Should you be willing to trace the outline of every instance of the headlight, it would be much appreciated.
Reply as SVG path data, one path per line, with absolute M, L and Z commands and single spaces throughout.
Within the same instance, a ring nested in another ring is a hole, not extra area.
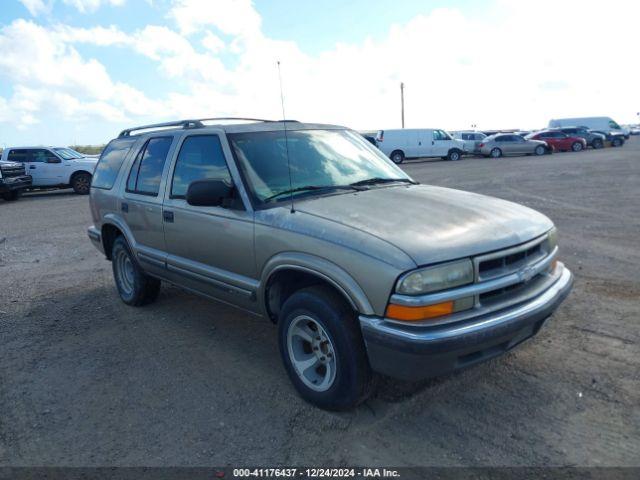
M 434 266 L 421 269 L 407 274 L 399 280 L 396 290 L 399 294 L 414 295 L 418 295 L 447 289 L 467 284 L 472 283 L 474 279 L 474 272 L 473 265 L 470 259 L 466 259 L 458 261 Z

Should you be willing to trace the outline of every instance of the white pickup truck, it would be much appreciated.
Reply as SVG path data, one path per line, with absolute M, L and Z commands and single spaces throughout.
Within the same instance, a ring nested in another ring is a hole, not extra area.
M 0 162 L 14 162 L 23 164 L 27 174 L 32 177 L 32 188 L 65 188 L 72 187 L 76 194 L 88 194 L 94 170 L 97 163 L 98 158 L 88 158 L 72 149 L 61 147 L 10 147 L 3 150 Z

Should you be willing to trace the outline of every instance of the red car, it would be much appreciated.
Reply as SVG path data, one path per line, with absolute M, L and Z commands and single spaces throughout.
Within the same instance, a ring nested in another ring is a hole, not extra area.
M 578 152 L 587 148 L 586 140 L 580 137 L 570 136 L 560 131 L 548 130 L 536 132 L 529 135 L 525 138 L 529 139 L 545 141 L 555 151 L 571 151 Z

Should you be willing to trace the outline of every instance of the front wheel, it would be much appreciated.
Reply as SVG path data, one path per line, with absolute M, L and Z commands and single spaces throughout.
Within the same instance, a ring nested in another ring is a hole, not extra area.
M 573 152 L 578 152 L 582 151 L 583 147 L 583 144 L 580 142 L 574 142 L 571 148 Z
M 124 237 L 120 236 L 114 242 L 112 250 L 112 266 L 114 278 L 118 292 L 122 301 L 127 304 L 133 306 L 141 306 L 152 302 L 156 300 L 160 290 L 161 282 L 158 280 L 145 274 L 135 260 Z
M 371 392 L 372 375 L 368 362 L 361 332 L 354 313 L 340 296 L 329 289 L 321 286 L 316 286 L 303 289 L 293 294 L 285 303 L 279 316 L 278 326 L 279 348 L 285 368 L 292 383 L 302 398 L 321 408 L 331 410 L 342 410 L 351 408 L 365 400 Z
M 75 193 L 83 195 L 89 194 L 90 190 L 92 176 L 88 173 L 78 173 L 72 178 L 71 185 Z
M 612 140 L 612 146 L 615 147 L 620 147 L 622 145 L 622 141 L 623 140 L 615 138 L 617 139 Z
M 2 194 L 2 198 L 6 201 L 13 201 L 17 200 L 20 196 L 22 191 L 18 190 L 14 190 Z
M 599 149 L 603 148 L 603 141 L 600 139 L 595 139 L 592 143 L 593 148 L 595 149 Z
M 544 146 L 540 145 L 535 148 L 534 153 L 539 156 L 544 155 L 546 150 Z

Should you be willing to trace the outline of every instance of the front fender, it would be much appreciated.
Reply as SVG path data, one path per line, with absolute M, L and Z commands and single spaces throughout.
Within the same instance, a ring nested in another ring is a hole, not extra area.
M 323 258 L 309 254 L 297 252 L 284 252 L 275 255 L 266 262 L 262 270 L 258 298 L 259 304 L 266 310 L 265 292 L 270 278 L 275 273 L 284 269 L 291 269 L 303 271 L 317 276 L 325 280 L 341 291 L 354 309 L 361 314 L 374 315 L 374 310 L 362 288 L 350 274 L 339 266 Z

